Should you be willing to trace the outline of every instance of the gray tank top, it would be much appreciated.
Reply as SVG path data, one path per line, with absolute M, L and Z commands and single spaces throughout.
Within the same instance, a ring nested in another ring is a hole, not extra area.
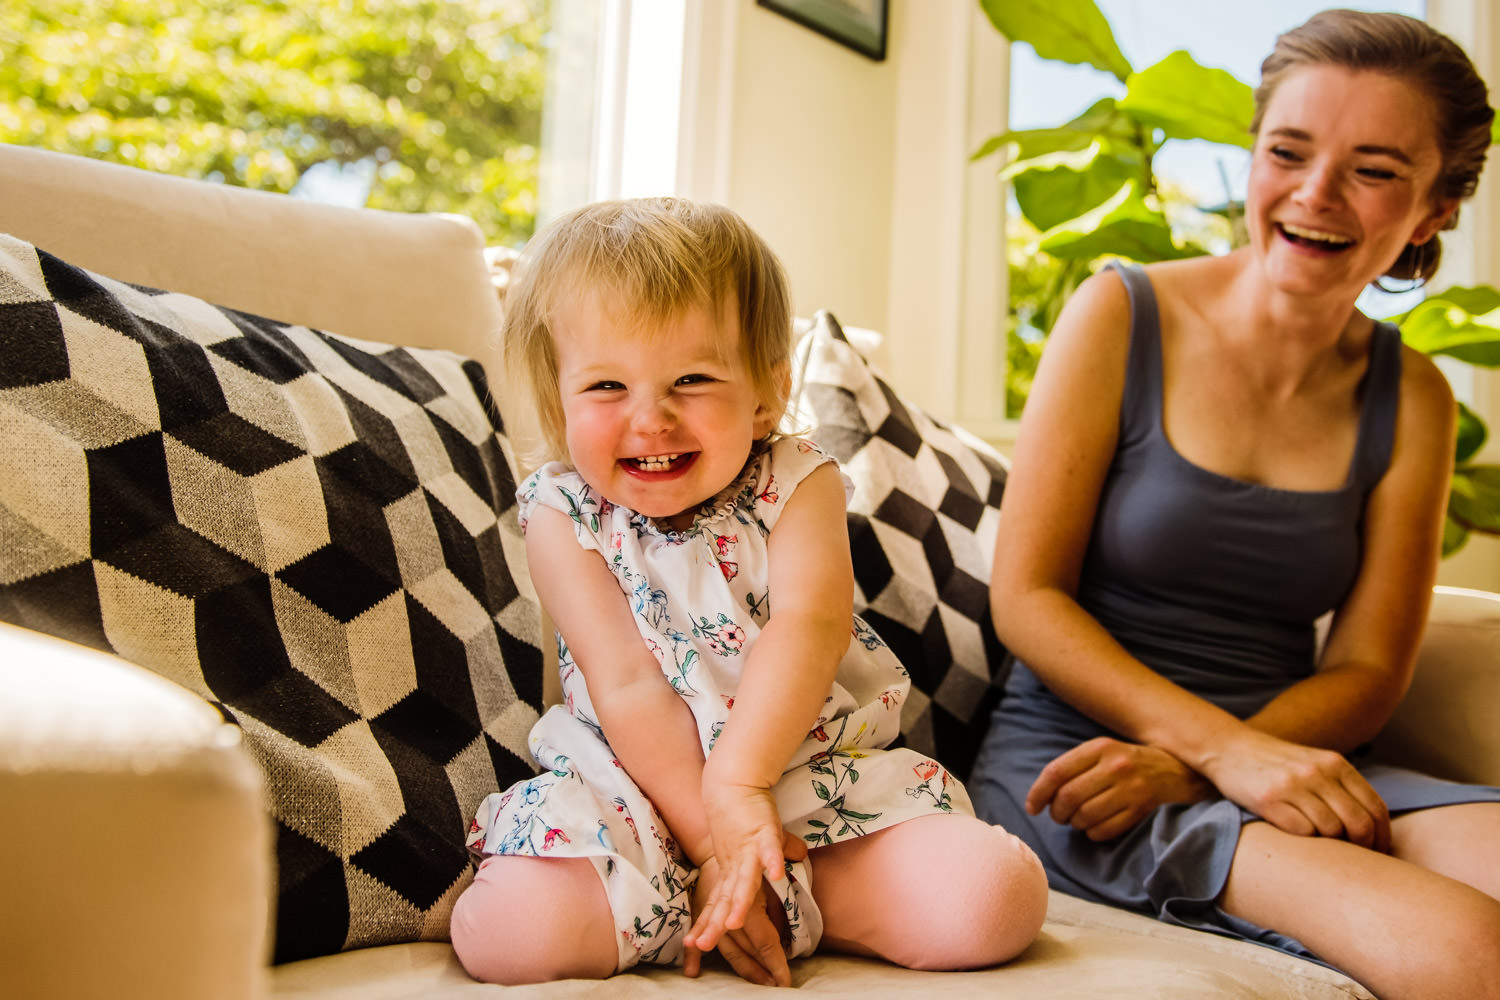
M 1401 365 L 1401 338 L 1393 324 L 1377 323 L 1367 369 L 1359 388 L 1361 409 L 1356 447 L 1344 486 L 1332 491 L 1291 491 L 1245 482 L 1208 471 L 1184 459 L 1167 439 L 1162 422 L 1163 377 L 1158 307 L 1150 281 L 1141 267 L 1116 267 L 1131 297 L 1132 329 L 1116 454 L 1103 487 L 1092 537 L 1081 573 L 1078 600 L 1131 654 L 1172 680 L 1244 718 L 1314 668 L 1314 621 L 1341 602 L 1356 579 L 1361 559 L 1361 524 L 1367 497 L 1388 466 L 1393 444 Z

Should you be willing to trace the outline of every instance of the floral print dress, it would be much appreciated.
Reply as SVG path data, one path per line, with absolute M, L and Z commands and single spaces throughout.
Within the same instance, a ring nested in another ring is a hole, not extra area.
M 549 463 L 520 487 L 522 528 L 538 503 L 571 516 L 579 545 L 600 552 L 630 602 L 642 639 L 695 717 L 704 753 L 710 753 L 732 710 L 746 654 L 773 610 L 767 586 L 767 538 L 790 495 L 811 470 L 834 460 L 805 439 L 788 436 L 754 452 L 737 481 L 703 507 L 689 530 L 661 531 L 650 519 L 607 502 L 566 465 Z M 604 737 L 581 673 L 559 635 L 559 666 L 565 703 L 552 707 L 532 729 L 529 748 L 544 772 L 482 801 L 467 840 L 474 853 L 590 858 L 603 881 L 618 933 L 619 969 L 639 963 L 679 964 L 683 936 L 692 924 L 688 893 L 697 875 L 649 801 L 627 774 Z M 910 687 L 906 671 L 882 640 L 858 617 L 851 618 L 851 641 L 814 727 L 773 789 L 784 825 L 814 848 L 874 832 L 923 814 L 973 811 L 964 788 L 935 761 L 908 749 L 884 749 L 899 733 L 901 709 Z M 788 878 L 775 884 L 791 935 L 788 957 L 810 954 L 821 936 L 821 918 L 812 896 L 808 863 L 787 863 Z

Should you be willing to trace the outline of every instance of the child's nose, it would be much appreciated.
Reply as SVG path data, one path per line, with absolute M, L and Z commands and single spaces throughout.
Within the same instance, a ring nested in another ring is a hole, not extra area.
M 643 397 L 634 408 L 632 416 L 632 429 L 639 433 L 646 434 L 661 433 L 671 428 L 676 422 L 675 412 L 667 399 L 654 397 Z

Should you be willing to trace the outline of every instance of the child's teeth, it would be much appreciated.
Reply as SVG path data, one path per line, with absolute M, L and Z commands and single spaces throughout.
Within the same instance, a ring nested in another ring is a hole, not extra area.
M 644 457 L 637 459 L 638 465 L 645 471 L 665 471 L 670 468 L 671 463 L 680 457 L 680 453 L 674 454 Z

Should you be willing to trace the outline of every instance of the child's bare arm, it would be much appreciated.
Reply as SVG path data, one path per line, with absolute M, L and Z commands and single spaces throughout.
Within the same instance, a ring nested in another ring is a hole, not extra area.
M 671 687 L 639 634 L 627 599 L 600 555 L 577 545 L 571 519 L 560 511 L 538 506 L 532 514 L 526 536 L 528 559 L 538 596 L 586 679 L 589 695 L 609 744 L 629 775 L 652 802 L 692 862 L 697 866 L 712 853 L 700 792 L 703 756 L 694 718 L 689 708 Z
M 851 640 L 853 585 L 842 480 L 833 464 L 814 469 L 791 496 L 768 540 L 771 616 L 751 649 L 730 717 L 703 771 L 703 801 L 722 878 L 720 889 L 694 925 L 688 942 L 705 951 L 713 947 L 724 930 L 740 927 L 755 898 L 762 877 L 780 881 L 787 849 L 805 857 L 803 844 L 786 841 L 771 791 L 797 747 L 805 740 L 831 688 L 839 663 Z

